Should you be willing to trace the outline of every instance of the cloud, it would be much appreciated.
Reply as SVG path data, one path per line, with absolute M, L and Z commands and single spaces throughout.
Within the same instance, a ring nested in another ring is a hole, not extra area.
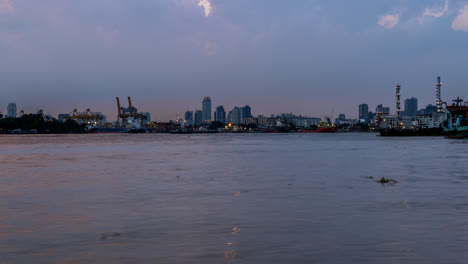
M 452 29 L 456 31 L 461 31 L 468 32 L 468 5 L 466 5 L 465 4 L 464 9 L 459 10 L 459 14 L 454 20 L 452 24 Z
M 204 46 L 204 54 L 207 56 L 213 56 L 217 54 L 219 50 L 219 47 L 217 43 L 216 42 L 208 41 L 207 41 Z
M 12 0 L 0 0 L 0 14 L 5 13 L 12 13 L 14 10 L 14 6 L 11 1 Z
M 400 21 L 400 14 L 386 14 L 388 15 L 384 15 L 380 16 L 378 23 L 378 25 L 379 25 L 387 29 L 389 29 L 395 27 Z
M 445 0 L 445 4 L 443 8 L 442 7 L 438 7 L 426 8 L 422 14 L 419 18 L 419 22 L 422 23 L 422 19 L 423 21 L 424 17 L 429 16 L 437 18 L 439 18 L 445 15 L 449 12 L 448 0 Z
M 209 16 L 211 12 L 212 7 L 210 1 L 208 0 L 200 0 L 200 3 L 199 1 L 198 5 L 203 7 L 205 10 L 205 16 Z

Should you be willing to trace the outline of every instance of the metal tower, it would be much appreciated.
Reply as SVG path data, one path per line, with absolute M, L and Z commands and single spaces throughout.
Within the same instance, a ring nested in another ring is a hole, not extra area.
M 398 128 L 401 120 L 400 111 L 401 113 L 400 100 L 400 86 L 398 83 L 395 88 L 396 90 L 396 117 L 397 117 L 396 121 L 397 121 Z
M 441 88 L 442 84 L 441 81 L 441 77 L 437 77 L 436 92 L 436 102 L 437 112 L 443 112 L 442 106 L 441 93 Z

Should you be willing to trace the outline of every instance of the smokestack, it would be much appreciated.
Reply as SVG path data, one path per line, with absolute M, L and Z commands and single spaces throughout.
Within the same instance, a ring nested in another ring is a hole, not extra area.
M 441 88 L 442 84 L 441 81 L 441 77 L 437 77 L 436 92 L 436 102 L 437 112 L 443 112 L 442 106 L 441 93 Z
M 397 127 L 399 127 L 400 122 L 401 118 L 400 114 L 401 110 L 400 103 L 400 86 L 398 83 L 395 88 L 396 90 L 396 107 L 397 123 Z

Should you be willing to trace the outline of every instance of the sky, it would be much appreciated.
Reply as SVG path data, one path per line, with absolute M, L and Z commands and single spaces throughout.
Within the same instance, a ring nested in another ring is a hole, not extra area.
M 213 108 L 223 104 L 228 111 L 235 106 L 251 105 L 253 114 L 293 113 L 322 118 L 326 116 L 337 117 L 339 113 L 345 113 L 348 118 L 357 118 L 359 104 L 367 102 L 372 110 L 381 103 L 395 111 L 395 84 L 400 83 L 403 100 L 413 96 L 419 98 L 419 109 L 435 102 L 435 78 L 440 75 L 443 82 L 442 99 L 448 101 L 460 96 L 468 99 L 468 0 L 213 0 L 39 0 L 0 0 L 0 111 L 5 113 L 8 102 L 16 102 L 20 111 L 33 112 L 41 109 L 54 115 L 89 109 L 106 114 L 110 122 L 118 118 L 115 97 L 119 96 L 124 103 L 129 95 L 139 111 L 150 112 L 153 120 L 167 121 L 186 111 L 200 109 L 203 96 L 211 96 Z

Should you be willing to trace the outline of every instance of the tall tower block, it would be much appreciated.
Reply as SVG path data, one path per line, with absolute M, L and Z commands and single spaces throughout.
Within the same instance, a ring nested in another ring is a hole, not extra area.
M 436 92 L 436 102 L 437 112 L 443 112 L 442 106 L 441 93 L 441 88 L 442 84 L 441 81 L 441 77 L 437 77 Z
M 398 83 L 395 88 L 396 90 L 396 110 L 397 122 L 399 125 L 401 118 L 401 113 L 400 115 L 401 110 L 400 103 L 400 86 Z

